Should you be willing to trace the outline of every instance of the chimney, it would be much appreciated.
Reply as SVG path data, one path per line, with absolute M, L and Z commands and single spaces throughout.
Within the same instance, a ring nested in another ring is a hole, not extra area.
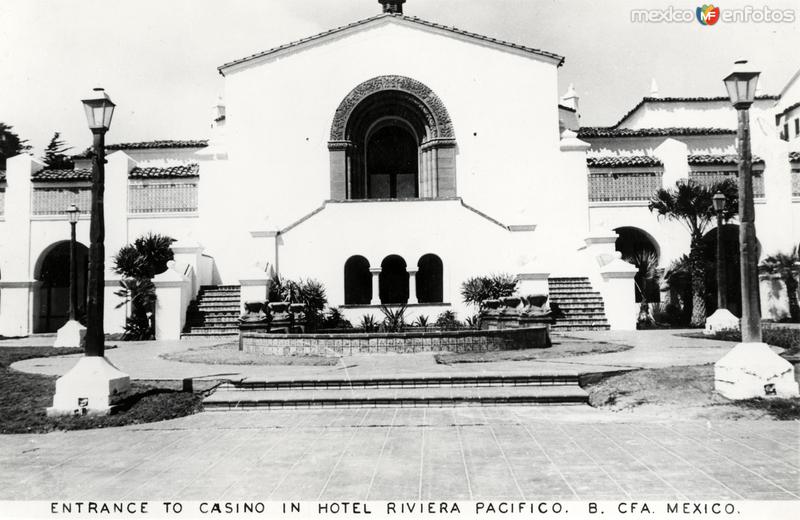
M 659 94 L 659 89 L 656 81 L 654 77 L 651 80 L 650 93 L 650 97 L 656 98 L 660 97 Z
M 577 113 L 579 110 L 579 97 L 576 92 L 574 88 L 574 84 L 570 84 L 568 89 L 566 93 L 562 96 L 560 100 L 561 104 L 570 108 L 574 109 Z
M 378 0 L 383 7 L 383 13 L 399 14 L 403 14 L 403 4 L 407 0 Z

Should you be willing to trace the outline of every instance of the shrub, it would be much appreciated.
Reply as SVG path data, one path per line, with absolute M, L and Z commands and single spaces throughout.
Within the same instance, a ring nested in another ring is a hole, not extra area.
M 339 309 L 334 308 L 330 308 L 323 318 L 322 323 L 322 328 L 329 329 L 339 329 L 352 328 L 352 323 L 344 317 Z
M 513 295 L 517 287 L 517 281 L 513 275 L 505 273 L 500 273 L 487 276 L 481 276 L 470 278 L 461 285 L 461 294 L 464 302 L 470 304 L 478 306 L 480 308 L 483 302 L 490 299 L 497 299 Z
M 429 317 L 425 315 L 419 315 L 412 325 L 416 327 L 419 327 L 424 329 L 426 331 L 429 325 Z
M 359 324 L 359 328 L 363 329 L 363 331 L 368 333 L 377 331 L 378 326 L 377 321 L 373 315 L 364 315 L 361 320 Z
M 478 315 L 473 315 L 466 318 L 466 324 L 468 328 L 473 329 L 478 329 L 480 324 L 480 319 Z
M 764 343 L 783 348 L 788 350 L 784 354 L 792 355 L 800 353 L 800 329 L 781 327 L 762 328 L 762 339 Z M 740 330 L 724 330 L 716 333 L 712 338 L 726 341 L 741 342 L 741 335 Z
M 405 327 L 405 317 L 406 305 L 403 304 L 395 310 L 384 305 L 381 306 L 380 309 L 384 316 L 383 325 L 387 332 L 402 332 Z
M 126 320 L 122 340 L 149 340 L 155 338 L 155 311 L 157 298 L 154 285 L 151 280 L 154 276 L 167 270 L 167 263 L 175 257 L 170 247 L 175 239 L 162 235 L 149 233 L 122 247 L 113 258 L 114 271 L 124 277 L 115 295 L 124 300 L 116 308 L 131 304 L 131 314 Z
M 300 303 L 305 306 L 306 322 L 309 330 L 314 330 L 324 326 L 323 310 L 327 302 L 326 291 L 322 283 L 314 279 L 301 279 L 297 281 L 286 279 L 277 275 L 272 276 L 268 296 L 270 302 L 281 302 Z
M 436 326 L 443 330 L 455 330 L 463 328 L 463 324 L 457 318 L 456 313 L 450 310 L 440 313 L 435 323 Z

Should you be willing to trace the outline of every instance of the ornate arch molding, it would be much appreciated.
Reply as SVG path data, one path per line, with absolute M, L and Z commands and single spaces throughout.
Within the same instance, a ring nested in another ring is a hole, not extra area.
M 420 107 L 424 109 L 431 125 L 432 138 L 451 139 L 455 138 L 452 122 L 444 104 L 438 96 L 426 85 L 416 80 L 404 76 L 392 75 L 374 77 L 358 85 L 344 98 L 335 112 L 330 131 L 330 142 L 347 141 L 349 137 L 347 133 L 347 125 L 354 110 L 360 103 L 373 94 L 383 91 L 399 91 L 410 95 L 420 102 Z
M 390 115 L 393 110 L 400 118 L 407 119 L 410 112 L 416 112 L 417 119 L 425 128 L 419 144 L 420 164 L 418 192 L 421 198 L 452 197 L 456 195 L 455 174 L 455 134 L 451 118 L 442 100 L 426 85 L 409 77 L 394 75 L 374 77 L 358 85 L 346 95 L 335 112 L 331 126 L 328 146 L 330 153 L 331 199 L 338 200 L 366 198 L 366 172 L 361 157 L 365 144 L 361 130 L 371 117 Z

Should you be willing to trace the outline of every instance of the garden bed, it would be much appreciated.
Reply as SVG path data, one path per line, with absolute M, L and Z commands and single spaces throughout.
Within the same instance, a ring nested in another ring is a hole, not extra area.
M 660 369 L 643 369 L 610 376 L 584 385 L 590 396 L 589 401 L 591 406 L 614 411 L 652 414 L 663 420 L 702 419 L 751 419 L 770 418 L 780 420 L 800 420 L 800 398 L 761 398 L 737 401 L 729 400 L 714 392 L 714 376 L 713 365 L 709 365 L 672 367 Z
M 160 355 L 160 357 L 168 360 L 189 363 L 220 365 L 268 365 L 291 366 L 332 366 L 339 363 L 339 358 L 327 356 L 299 355 L 293 356 L 272 355 L 255 352 L 244 352 L 238 350 L 238 343 L 229 343 L 208 347 L 193 348 L 183 351 Z
M 609 353 L 625 351 L 634 348 L 629 345 L 587 340 L 566 336 L 553 338 L 551 349 L 530 349 L 505 351 L 450 353 L 435 354 L 435 361 L 440 364 L 477 363 L 508 361 L 542 360 L 556 358 Z
M 56 377 L 18 372 L 9 368 L 12 363 L 26 359 L 83 353 L 82 349 L 43 347 L 0 347 L 0 433 L 42 433 L 55 430 L 71 430 L 99 428 L 154 422 L 189 415 L 202 410 L 203 393 L 181 392 L 181 382 L 145 382 L 139 381 L 131 383 L 131 392 L 121 402 L 115 414 L 106 416 L 81 416 L 47 417 L 45 409 L 52 405 Z

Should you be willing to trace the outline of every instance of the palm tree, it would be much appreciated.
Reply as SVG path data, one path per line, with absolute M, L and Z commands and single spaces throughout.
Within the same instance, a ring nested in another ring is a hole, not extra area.
M 653 324 L 653 319 L 650 313 L 648 298 L 648 288 L 653 283 L 657 276 L 658 256 L 655 251 L 648 249 L 638 249 L 630 255 L 622 258 L 625 261 L 632 264 L 637 268 L 637 272 L 634 281 L 637 298 L 640 302 L 639 314 L 637 322 L 640 326 L 647 326 Z
M 785 284 L 788 296 L 790 317 L 792 322 L 796 322 L 800 321 L 800 307 L 797 296 L 798 283 L 795 277 L 800 270 L 800 245 L 795 247 L 788 253 L 779 252 L 763 259 L 759 268 L 760 272 L 767 274 L 778 275 Z
M 727 179 L 708 186 L 689 179 L 677 181 L 674 189 L 659 188 L 649 202 L 648 207 L 651 212 L 658 212 L 658 217 L 682 223 L 688 230 L 691 238 L 689 258 L 692 286 L 692 311 L 691 326 L 702 327 L 706 317 L 705 294 L 705 274 L 702 247 L 702 238 L 716 216 L 712 206 L 713 195 L 719 190 L 726 198 L 726 203 L 722 218 L 727 221 L 738 213 L 738 188 L 735 180 Z

